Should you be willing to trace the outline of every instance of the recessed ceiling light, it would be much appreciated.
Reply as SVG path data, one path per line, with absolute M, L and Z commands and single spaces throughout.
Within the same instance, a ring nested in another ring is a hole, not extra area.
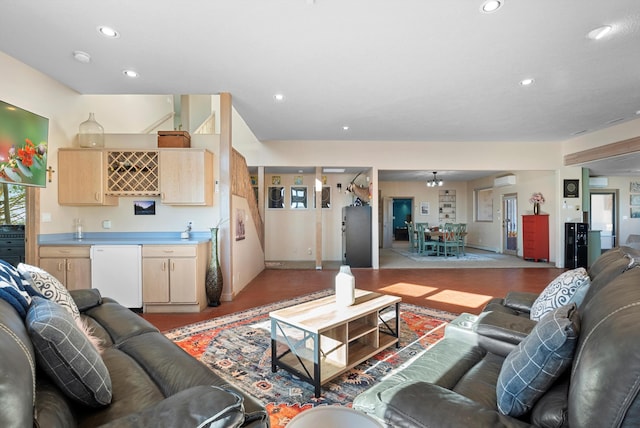
M 486 13 L 490 13 L 494 12 L 499 9 L 502 5 L 504 1 L 498 0 L 489 0 L 484 2 L 481 8 L 482 11 Z
M 91 56 L 87 53 L 83 51 L 74 51 L 73 54 L 74 59 L 82 63 L 89 63 L 91 60 Z
M 605 25 L 594 29 L 590 31 L 587 35 L 588 38 L 594 40 L 599 40 L 607 35 L 612 29 L 612 27 L 608 25 Z
M 139 75 L 136 71 L 132 70 L 123 70 L 123 74 L 128 77 L 133 78 L 139 77 Z
M 534 79 L 532 78 L 527 78 L 522 80 L 521 79 L 520 84 L 523 86 L 529 86 L 533 84 L 534 83 Z
M 285 98 L 283 94 L 279 93 L 274 95 L 274 99 L 278 102 L 280 102 L 284 101 Z
M 342 129 L 343 131 L 347 131 L 351 128 L 347 125 L 343 126 L 342 125 Z
M 106 26 L 99 26 L 97 29 L 99 33 L 100 34 L 105 37 L 112 38 L 117 38 L 119 37 L 119 33 L 114 29 L 110 27 Z

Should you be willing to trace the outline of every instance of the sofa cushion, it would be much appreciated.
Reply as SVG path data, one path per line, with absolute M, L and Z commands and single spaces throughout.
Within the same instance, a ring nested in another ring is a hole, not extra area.
M 56 303 L 40 297 L 34 297 L 30 308 L 27 314 L 27 327 L 35 349 L 38 363 L 51 378 L 57 386 L 71 398 L 83 404 L 94 407 L 110 404 L 112 398 L 111 381 L 108 371 L 100 355 L 86 337 L 78 328 L 75 321 L 67 311 Z
M 590 285 L 590 279 L 585 269 L 581 267 L 562 273 L 550 283 L 546 287 L 534 302 L 531 308 L 530 315 L 531 320 L 538 321 L 547 313 L 561 306 L 575 302 L 579 307 Z
M 500 372 L 496 388 L 498 409 L 503 414 L 516 417 L 526 414 L 540 397 L 559 377 L 571 363 L 579 332 L 579 319 L 576 304 L 572 303 L 561 307 L 545 315 L 526 338 L 520 343 L 516 349 L 507 356 Z
M 18 266 L 18 270 L 26 280 L 30 279 L 31 285 L 45 297 L 63 306 L 75 319 L 79 319 L 79 310 L 73 299 L 63 284 L 56 278 L 52 275 L 38 267 L 20 263 Z

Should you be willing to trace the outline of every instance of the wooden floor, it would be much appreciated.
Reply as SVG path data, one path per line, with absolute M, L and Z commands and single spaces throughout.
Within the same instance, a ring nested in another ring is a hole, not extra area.
M 546 285 L 565 270 L 556 268 L 484 268 L 478 269 L 467 268 L 463 269 L 352 269 L 356 282 L 356 288 L 401 296 L 404 302 L 458 313 L 465 312 L 478 314 L 486 302 L 493 297 L 502 297 L 509 291 L 522 291 L 539 293 Z M 200 321 L 270 303 L 288 299 L 328 288 L 333 288 L 336 270 L 268 270 L 263 271 L 252 281 L 230 302 L 222 302 L 219 307 L 210 307 L 198 314 L 143 314 L 142 316 L 163 331 Z

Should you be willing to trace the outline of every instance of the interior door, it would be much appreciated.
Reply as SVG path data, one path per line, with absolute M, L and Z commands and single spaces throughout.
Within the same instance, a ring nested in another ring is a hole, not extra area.
M 590 194 L 590 230 L 595 231 L 600 230 L 601 242 L 601 252 L 614 248 L 617 244 L 617 190 L 592 190 Z
M 517 194 L 506 194 L 502 196 L 502 239 L 503 243 L 502 247 L 505 254 L 517 255 L 518 229 Z

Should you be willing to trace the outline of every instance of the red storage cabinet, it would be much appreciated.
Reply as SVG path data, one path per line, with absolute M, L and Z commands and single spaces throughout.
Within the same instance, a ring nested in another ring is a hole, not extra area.
M 523 256 L 524 260 L 543 261 L 549 262 L 549 215 L 523 215 Z

